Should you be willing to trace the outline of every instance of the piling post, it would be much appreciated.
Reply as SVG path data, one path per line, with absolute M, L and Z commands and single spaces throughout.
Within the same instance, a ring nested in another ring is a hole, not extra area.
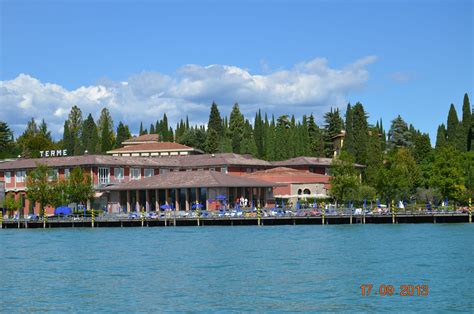
M 196 202 L 196 212 L 197 222 L 197 226 L 200 226 L 200 217 L 199 208 L 198 204 L 200 203 Z
M 91 227 L 94 228 L 95 226 L 95 215 L 94 208 L 92 208 L 91 215 Z
M 325 205 L 324 200 L 321 205 L 322 207 L 322 225 L 326 224 L 325 223 Z
M 468 210 L 469 216 L 469 223 L 472 223 L 472 201 L 470 197 L 469 199 L 469 212 Z
M 144 207 L 142 207 L 141 210 L 141 227 L 144 227 Z
M 392 224 L 395 224 L 395 208 L 394 201 L 393 198 L 391 204 L 392 220 Z
M 1 209 L 0 212 L 0 229 L 4 228 L 3 227 L 3 209 Z
M 257 207 L 257 222 L 259 227 L 261 224 L 261 218 L 260 211 L 260 207 Z
M 46 227 L 47 217 L 45 208 L 43 208 L 43 228 L 45 229 Z

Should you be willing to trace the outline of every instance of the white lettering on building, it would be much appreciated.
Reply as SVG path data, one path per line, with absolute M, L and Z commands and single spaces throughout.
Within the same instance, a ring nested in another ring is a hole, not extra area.
M 67 150 L 65 149 L 61 149 L 57 150 L 52 150 L 40 151 L 40 155 L 42 158 L 45 157 L 58 157 L 67 156 Z

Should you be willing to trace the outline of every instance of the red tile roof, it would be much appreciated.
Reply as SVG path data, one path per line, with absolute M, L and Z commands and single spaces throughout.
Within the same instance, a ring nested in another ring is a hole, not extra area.
M 133 144 L 137 142 L 158 142 L 159 138 L 159 135 L 157 134 L 143 134 L 145 135 L 136 136 L 129 139 L 123 142 L 123 144 Z
M 105 190 L 125 190 L 148 189 L 163 189 L 184 188 L 207 187 L 267 187 L 278 186 L 278 184 L 246 177 L 230 175 L 214 171 L 175 171 L 163 174 L 125 183 L 120 185 L 112 186 L 105 188 Z
M 246 174 L 244 176 L 252 178 L 257 178 L 261 180 L 272 182 L 283 183 L 329 183 L 330 176 L 304 171 L 283 167 L 279 167 L 275 168 Z
M 151 142 L 149 143 L 138 144 L 130 145 L 126 146 L 109 151 L 106 153 L 113 153 L 130 152 L 134 151 L 141 152 L 157 152 L 164 151 L 183 150 L 190 151 L 195 150 L 194 148 L 184 145 L 178 143 L 170 142 Z

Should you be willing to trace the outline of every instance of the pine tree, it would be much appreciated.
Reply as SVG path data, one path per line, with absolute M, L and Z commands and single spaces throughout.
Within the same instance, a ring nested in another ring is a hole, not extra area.
M 12 132 L 6 123 L 2 121 L 0 121 L 0 150 L 4 151 L 5 150 L 6 150 L 9 145 L 13 142 L 13 136 Z
M 69 124 L 69 120 L 66 120 L 64 124 L 63 137 L 63 148 L 67 150 L 67 152 L 69 155 L 73 155 L 74 153 L 74 139 L 70 131 Z
M 208 153 L 216 153 L 218 150 L 218 144 L 219 146 L 218 137 L 217 131 L 213 128 L 212 128 L 208 130 L 207 136 L 205 144 L 205 151 Z
M 255 118 L 254 127 L 254 137 L 256 149 L 257 149 L 256 154 L 257 158 L 263 158 L 264 156 L 264 127 L 261 114 L 261 113 L 260 109 L 256 114 Z
M 152 124 L 151 123 L 150 128 L 149 134 L 156 134 L 154 126 L 154 124 Z
M 442 125 L 439 125 L 437 130 L 436 145 L 435 147 L 438 149 L 438 148 L 445 147 L 447 144 L 447 140 L 446 129 L 444 124 L 440 124 Z
M 144 123 L 140 122 L 139 132 L 139 136 L 146 134 L 144 133 L 143 124 Z
M 99 140 L 97 127 L 95 122 L 91 114 L 90 113 L 84 122 L 83 121 L 83 125 L 82 129 L 83 129 L 81 140 L 82 142 L 82 146 L 89 154 L 93 154 L 97 152 L 98 144 Z
M 117 148 L 122 147 L 122 142 L 123 142 L 131 137 L 130 133 L 128 129 L 128 126 L 126 126 L 120 121 L 117 128 L 117 134 L 115 142 L 114 148 Z
M 412 134 L 409 130 L 406 122 L 402 119 L 400 115 L 392 121 L 391 127 L 389 131 L 388 138 L 388 148 L 392 150 L 398 148 L 404 147 L 407 148 L 412 145 Z
M 457 148 L 458 146 L 459 140 L 460 132 L 458 132 L 459 126 L 459 122 L 456 110 L 453 104 L 451 104 L 450 109 L 448 114 L 447 127 L 447 143 Z
M 208 130 L 211 129 L 217 130 L 216 131 L 219 137 L 223 135 L 223 133 L 222 120 L 216 103 L 214 101 L 211 106 L 211 107 L 208 124 Z
M 235 153 L 241 153 L 241 144 L 244 126 L 244 118 L 240 111 L 238 104 L 236 103 L 233 107 L 232 111 L 230 115 L 229 124 L 230 137 L 232 142 L 232 151 Z

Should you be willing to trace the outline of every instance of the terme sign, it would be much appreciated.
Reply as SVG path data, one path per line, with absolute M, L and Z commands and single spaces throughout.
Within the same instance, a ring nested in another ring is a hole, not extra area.
M 58 157 L 67 156 L 67 150 L 65 149 L 55 150 L 40 151 L 40 155 L 42 158 L 45 157 Z

